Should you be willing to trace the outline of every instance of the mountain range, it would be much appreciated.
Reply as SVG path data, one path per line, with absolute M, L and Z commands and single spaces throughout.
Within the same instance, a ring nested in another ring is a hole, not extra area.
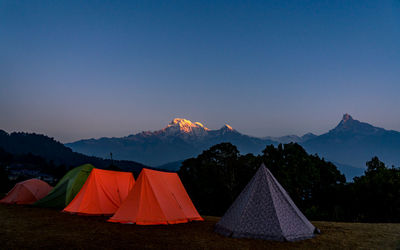
M 198 155 L 204 150 L 216 144 L 223 142 L 230 142 L 237 146 L 242 153 L 248 153 L 261 152 L 268 144 L 276 144 L 276 142 L 269 139 L 257 138 L 242 134 L 226 124 L 221 129 L 215 130 L 210 130 L 202 124 L 198 122 L 192 122 L 186 119 L 176 118 L 171 121 L 165 128 L 157 131 L 147 131 L 132 135 L 120 138 L 106 138 L 82 140 L 76 142 L 65 144 L 76 152 L 101 157 L 106 157 L 111 152 L 116 159 L 134 160 L 152 166 L 157 166 L 171 162 L 175 162 Z
M 308 133 L 302 136 L 292 135 L 290 135 L 279 137 L 274 137 L 268 136 L 263 138 L 266 139 L 277 142 L 285 144 L 285 143 L 289 143 L 293 142 L 297 143 L 301 143 L 314 138 L 318 136 L 312 133 Z
M 99 157 L 107 157 L 111 152 L 116 159 L 133 160 L 152 166 L 161 166 L 172 169 L 178 168 L 182 160 L 195 156 L 211 146 L 223 142 L 230 142 L 238 147 L 239 151 L 243 154 L 249 153 L 260 154 L 266 145 L 293 142 L 299 143 L 310 153 L 315 153 L 336 164 L 341 171 L 345 173 L 348 178 L 362 174 L 365 168 L 365 162 L 376 156 L 388 164 L 400 165 L 400 132 L 379 128 L 352 118 L 349 114 L 345 114 L 337 126 L 333 129 L 321 135 L 317 135 L 310 133 L 300 136 L 292 135 L 280 137 L 267 137 L 259 138 L 242 134 L 227 124 L 217 130 L 210 130 L 201 123 L 179 118 L 173 119 L 165 128 L 155 131 L 147 131 L 120 138 L 107 138 L 80 140 L 66 145 L 76 152 Z

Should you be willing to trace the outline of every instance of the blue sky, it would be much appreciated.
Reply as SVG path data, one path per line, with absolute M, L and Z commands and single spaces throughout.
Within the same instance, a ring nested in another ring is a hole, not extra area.
M 142 131 L 162 128 L 176 116 L 201 122 L 211 129 L 218 129 L 226 122 L 243 133 L 258 136 L 277 136 L 289 134 L 322 133 L 334 127 L 346 112 L 352 114 L 354 118 L 390 129 L 400 130 L 400 1 L 174 1 L 0 1 L 0 128 L 9 131 L 23 131 L 44 133 L 64 142 L 69 142 L 77 139 L 106 136 L 122 136 Z

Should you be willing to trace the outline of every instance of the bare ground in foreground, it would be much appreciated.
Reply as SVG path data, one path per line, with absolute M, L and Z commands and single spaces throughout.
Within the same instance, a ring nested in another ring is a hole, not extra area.
M 204 222 L 196 222 L 184 224 L 161 226 L 146 226 L 128 225 L 106 222 L 106 217 L 72 215 L 49 209 L 37 208 L 24 206 L 4 205 L 0 204 L 0 249 L 42 248 L 53 249 L 166 249 L 400 249 L 400 224 L 382 224 L 322 222 L 312 222 L 321 230 L 321 234 L 312 239 L 299 242 L 277 242 L 249 239 L 234 239 L 221 236 L 213 232 L 213 227 L 220 218 L 207 216 Z

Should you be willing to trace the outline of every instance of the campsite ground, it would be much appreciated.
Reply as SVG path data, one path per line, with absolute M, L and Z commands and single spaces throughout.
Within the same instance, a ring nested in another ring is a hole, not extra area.
M 235 239 L 223 237 L 213 232 L 213 226 L 218 221 L 218 217 L 205 217 L 205 222 L 197 222 L 166 226 L 146 226 L 126 225 L 106 222 L 106 217 L 86 216 L 80 216 L 62 213 L 55 210 L 0 204 L 0 249 L 40 248 L 63 248 L 84 249 L 93 248 L 108 249 L 112 248 L 119 249 L 224 249 L 351 249 L 400 249 L 400 224 L 375 224 L 353 223 L 321 222 L 313 222 L 323 233 L 312 239 L 294 243 L 244 239 Z

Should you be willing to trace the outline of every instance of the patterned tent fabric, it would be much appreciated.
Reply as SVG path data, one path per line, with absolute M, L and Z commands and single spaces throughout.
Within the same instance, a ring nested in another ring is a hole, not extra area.
M 286 241 L 297 241 L 314 237 L 314 232 L 318 231 L 307 219 L 296 206 L 282 186 L 278 182 L 267 168 L 262 164 L 254 176 L 218 223 L 216 224 L 215 231 L 223 235 L 238 238 L 256 238 L 269 240 Z

